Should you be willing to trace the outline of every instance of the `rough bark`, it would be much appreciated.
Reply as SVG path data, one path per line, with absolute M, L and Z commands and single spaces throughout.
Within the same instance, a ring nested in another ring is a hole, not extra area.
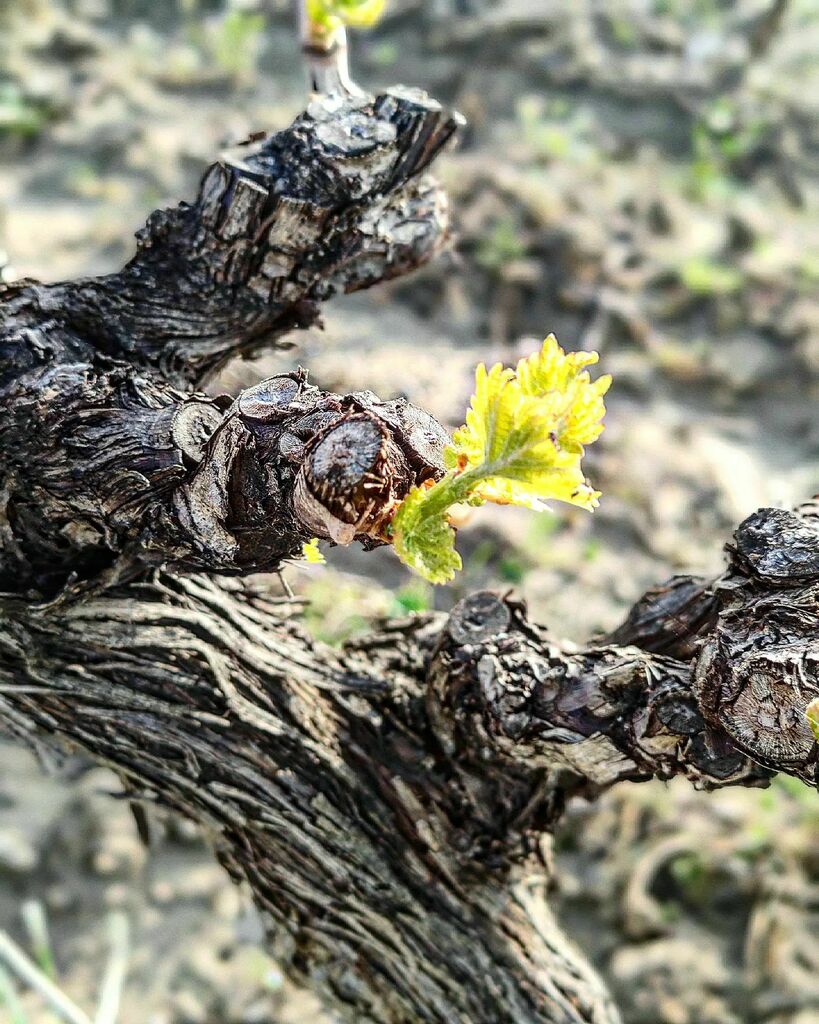
M 601 984 L 551 919 L 544 896 L 549 877 L 548 834 L 570 795 L 593 795 L 619 781 L 685 775 L 697 786 L 763 785 L 774 770 L 816 782 L 817 750 L 802 712 L 818 691 L 819 516 L 814 505 L 793 513 L 762 509 L 738 528 L 727 573 L 712 583 L 681 577 L 645 596 L 620 629 L 580 650 L 556 643 L 510 600 L 483 593 L 466 600 L 448 617 L 398 621 L 339 652 L 311 642 L 284 608 L 232 576 L 276 566 L 312 534 L 379 544 L 392 507 L 412 483 L 440 472 L 442 429 L 421 411 L 365 393 L 343 397 L 320 392 L 299 371 L 267 380 L 229 402 L 195 393 L 193 385 L 220 361 L 316 317 L 320 298 L 408 270 L 428 257 L 446 233 L 445 205 L 434 184 L 420 176 L 455 122 L 419 94 L 395 92 L 379 98 L 315 104 L 291 129 L 249 148 L 243 163 L 218 164 L 206 174 L 197 204 L 152 217 L 133 262 L 112 278 L 49 286 L 29 283 L 6 292 L 0 303 L 0 581 L 0 723 L 33 745 L 75 746 L 118 771 L 128 792 L 201 821 L 230 873 L 247 881 L 269 924 L 271 948 L 292 975 L 316 988 L 343 1019 L 358 1022 L 515 1022 L 519 1024 L 613 1024 L 618 1018 Z
M 29 601 L 65 600 L 161 564 L 175 569 L 241 573 L 276 569 L 285 559 L 299 556 L 303 542 L 316 535 L 347 544 L 356 537 L 368 546 L 379 543 L 390 512 L 414 484 L 441 474 L 445 432 L 431 417 L 402 400 L 382 402 L 369 392 L 336 397 L 309 384 L 303 371 L 272 377 L 243 392 L 234 402 L 179 391 L 152 375 L 121 366 L 100 372 L 93 363 L 59 364 L 6 389 L 7 410 L 0 425 L 0 524 L 4 542 L 0 555 L 0 592 Z
M 275 568 L 312 536 L 377 543 L 390 510 L 412 485 L 439 472 L 444 433 L 430 417 L 400 401 L 382 404 L 368 391 L 345 397 L 321 394 L 300 373 L 261 383 L 232 404 L 190 390 L 226 358 L 274 341 L 287 330 L 317 321 L 320 302 L 340 290 L 352 291 L 418 267 L 447 237 L 446 199 L 424 170 L 454 131 L 458 120 L 419 92 L 396 90 L 376 98 L 318 99 L 289 129 L 249 144 L 234 159 L 215 164 L 205 173 L 196 203 L 155 213 L 139 236 L 137 254 L 119 274 L 53 285 L 25 282 L 3 291 L 0 311 L 0 499 L 0 591 L 31 601 L 65 599 L 90 586 L 129 578 L 147 564 L 238 573 Z
M 448 749 L 461 761 L 483 762 L 490 749 L 510 766 L 543 764 L 578 776 L 586 790 L 623 780 L 684 775 L 698 786 L 762 785 L 772 772 L 785 772 L 819 787 L 819 747 L 807 722 L 806 708 L 819 694 L 819 506 L 812 502 L 796 512 L 765 508 L 746 519 L 735 532 L 728 571 L 710 584 L 682 576 L 644 595 L 621 627 L 584 650 L 568 654 L 539 628 L 527 624 L 516 606 L 484 594 L 468 599 L 455 611 L 431 668 L 430 707 Z M 467 660 L 462 656 L 465 636 L 472 636 Z
M 509 827 L 528 836 L 536 860 L 541 836 L 529 828 L 532 815 L 541 816 L 541 772 L 494 780 L 503 803 L 477 821 L 431 731 L 425 705 L 424 661 L 439 626 L 423 620 L 399 624 L 343 654 L 315 646 L 264 599 L 199 578 L 164 578 L 41 616 L 9 616 L 0 632 L 0 704 L 3 720 L 25 738 L 59 735 L 119 771 L 128 790 L 205 823 L 230 873 L 247 880 L 270 925 L 271 949 L 295 977 L 317 988 L 346 1021 L 427 1021 L 608 1022 L 616 1019 L 599 984 L 555 926 L 543 899 L 544 864 L 517 865 L 505 852 Z M 493 848 L 490 871 L 476 848 Z
M 815 782 L 816 747 L 799 712 L 819 691 L 815 638 L 819 576 L 812 547 L 819 535 L 813 507 L 798 516 L 767 509 L 739 528 L 730 570 L 713 587 L 709 619 L 674 617 L 678 642 L 701 652 L 691 661 L 651 653 L 648 635 L 642 648 L 602 641 L 573 652 L 528 623 L 520 606 L 487 593 L 468 598 L 448 617 L 399 621 L 339 652 L 311 642 L 279 606 L 237 581 L 158 576 L 58 610 L 7 609 L 0 631 L 0 707 L 5 725 L 33 744 L 51 739 L 79 747 L 119 772 L 128 791 L 203 822 L 231 874 L 248 882 L 270 925 L 271 948 L 294 976 L 318 989 L 343 1018 L 351 1021 L 610 1022 L 618 1019 L 602 988 L 550 918 L 544 899 L 550 869 L 545 835 L 572 794 L 591 796 L 620 780 L 687 775 L 697 786 L 764 785 L 772 770 L 785 770 Z M 679 582 L 639 604 L 630 622 L 656 618 L 662 645 L 670 623 L 658 611 L 666 599 L 678 605 Z M 744 653 L 735 664 L 716 664 L 739 637 Z M 769 672 L 760 686 L 759 664 Z
M 351 292 L 408 272 L 429 259 L 445 239 L 448 220 L 445 195 L 423 172 L 455 131 L 459 120 L 418 90 L 396 89 L 374 98 L 316 99 L 289 129 L 249 141 L 206 170 L 195 203 L 155 212 L 137 235 L 137 254 L 117 275 L 50 285 L 22 281 L 4 295 L 3 379 L 54 361 L 84 361 L 89 344 L 98 353 L 160 371 L 167 382 L 179 386 L 199 383 L 232 355 L 247 354 L 296 328 L 317 322 L 322 301 L 339 292 Z

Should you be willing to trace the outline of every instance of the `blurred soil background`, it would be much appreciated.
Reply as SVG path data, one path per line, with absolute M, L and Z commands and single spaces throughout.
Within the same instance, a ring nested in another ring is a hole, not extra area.
M 354 75 L 369 88 L 401 80 L 458 107 L 470 121 L 460 146 L 440 163 L 456 211 L 457 239 L 451 251 L 413 278 L 330 304 L 324 329 L 295 339 L 297 349 L 229 366 L 211 389 L 232 391 L 299 361 L 327 388 L 407 395 L 453 426 L 461 421 L 477 361 L 515 360 L 551 330 L 567 348 L 595 348 L 613 378 L 606 432 L 587 458 L 589 475 L 605 496 L 595 515 L 556 506 L 554 515 L 488 508 L 458 535 L 467 570 L 451 588 L 433 590 L 404 571 L 389 551 L 330 550 L 327 567 L 288 569 L 289 585 L 307 600 L 306 619 L 318 637 L 338 643 L 384 615 L 447 608 L 464 593 L 485 585 L 514 590 L 557 635 L 576 640 L 613 625 L 644 588 L 682 570 L 716 574 L 732 529 L 757 506 L 794 504 L 819 490 L 819 5 L 815 0 L 393 0 L 378 30 L 353 40 Z M 115 270 L 130 256 L 133 233 L 153 208 L 191 198 L 203 167 L 249 131 L 284 127 L 304 103 L 303 79 L 288 4 L 281 0 L 0 0 L 0 275 L 50 280 Z M 567 925 L 607 978 L 629 1024 L 817 1024 L 819 1020 L 819 806 L 814 793 L 785 779 L 766 790 L 698 794 L 685 784 L 632 786 L 573 808 L 554 843 L 560 871 L 555 896 Z M 198 832 L 184 822 L 153 816 L 151 850 L 144 847 L 113 775 L 77 762 L 48 777 L 30 755 L 0 741 L 0 925 L 27 946 L 22 910 L 32 899 L 45 908 L 60 985 L 90 1011 L 106 959 L 108 913 L 122 910 L 131 924 L 130 959 L 120 1024 L 304 1024 L 325 1021 L 311 996 L 292 989 L 260 950 L 261 930 L 245 893 L 226 882 Z M 18 992 L 28 1024 L 53 1021 L 33 994 Z

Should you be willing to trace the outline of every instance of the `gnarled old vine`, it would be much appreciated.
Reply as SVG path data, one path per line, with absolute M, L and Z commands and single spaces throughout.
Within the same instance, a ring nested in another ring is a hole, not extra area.
M 291 975 L 318 990 L 340 1018 L 358 1023 L 611 1024 L 619 1018 L 599 981 L 550 916 L 544 892 L 550 869 L 545 837 L 572 793 L 592 795 L 621 780 L 684 775 L 700 788 L 762 784 L 780 770 L 817 784 L 817 749 L 803 712 L 819 691 L 819 509 L 760 510 L 738 528 L 725 574 L 713 582 L 680 577 L 644 596 L 618 630 L 576 651 L 529 623 L 521 605 L 486 593 L 467 598 L 448 616 L 397 621 L 339 651 L 312 642 L 287 609 L 237 577 L 281 565 L 312 535 L 380 544 L 391 508 L 415 484 L 439 476 L 445 433 L 428 415 L 402 401 L 383 402 L 369 392 L 327 395 L 297 371 L 261 382 L 232 401 L 198 394 L 196 384 L 222 362 L 317 320 L 322 299 L 410 271 L 430 257 L 447 237 L 447 201 L 426 170 L 458 122 L 421 93 L 396 90 L 378 96 L 316 101 L 287 131 L 258 140 L 206 171 L 196 203 L 154 214 L 140 234 L 136 256 L 118 275 L 55 285 L 22 282 L 0 293 L 0 723 L 28 744 L 77 747 L 116 770 L 133 797 L 167 806 L 204 824 L 227 870 L 247 882 L 268 923 L 271 949 Z

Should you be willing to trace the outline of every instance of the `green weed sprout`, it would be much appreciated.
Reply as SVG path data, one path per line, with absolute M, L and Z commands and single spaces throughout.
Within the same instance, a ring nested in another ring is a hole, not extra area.
M 21 915 L 30 939 L 36 962 L 12 938 L 7 932 L 0 930 L 0 1020 L 14 1024 L 27 1024 L 28 1018 L 17 995 L 17 990 L 12 975 L 37 993 L 56 1019 L 68 1024 L 91 1024 L 92 1018 L 76 1005 L 62 989 L 56 976 L 46 917 L 42 905 L 35 901 L 27 901 L 21 909 Z M 130 952 L 128 920 L 122 912 L 112 911 L 108 919 L 110 953 L 102 975 L 97 1009 L 93 1019 L 93 1024 L 116 1024 L 120 1009 L 123 985 Z
M 487 501 L 544 510 L 548 500 L 560 500 L 592 511 L 600 495 L 587 483 L 580 466 L 585 446 L 598 438 L 603 429 L 604 396 L 612 380 L 607 374 L 592 382 L 586 368 L 598 362 L 597 353 L 565 353 L 551 334 L 537 353 L 520 361 L 515 370 L 497 364 L 487 371 L 484 365 L 477 367 L 475 392 L 464 424 L 455 433 L 445 452 L 446 474 L 439 482 L 413 489 L 397 509 L 388 532 L 399 558 L 431 583 L 448 583 L 463 564 L 455 548 L 455 532 L 449 520 L 449 510 L 459 504 L 480 505 Z

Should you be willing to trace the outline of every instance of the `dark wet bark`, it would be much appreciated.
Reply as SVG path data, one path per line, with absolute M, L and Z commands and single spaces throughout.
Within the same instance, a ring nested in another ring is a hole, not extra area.
M 52 285 L 23 282 L 4 298 L 2 349 L 3 379 L 54 360 L 80 360 L 91 346 L 95 352 L 161 371 L 164 379 L 177 386 L 197 383 L 233 355 L 250 353 L 294 329 L 317 322 L 322 301 L 339 292 L 351 292 L 413 270 L 432 256 L 446 236 L 447 212 L 445 196 L 423 172 L 456 130 L 458 121 L 420 91 L 398 89 L 373 99 L 317 100 L 287 130 L 246 143 L 206 170 L 195 203 L 155 212 L 137 235 L 137 253 L 121 272 L 105 277 Z
M 539 831 L 531 826 L 552 800 L 542 790 L 541 771 L 493 780 L 500 806 L 485 805 L 479 821 L 451 760 L 439 749 L 426 712 L 425 659 L 440 626 L 423 620 L 400 624 L 341 653 L 317 646 L 281 617 L 280 608 L 239 589 L 240 584 L 167 577 L 76 604 L 57 615 L 7 617 L 0 632 L 0 713 L 5 724 L 31 743 L 57 736 L 116 769 L 130 792 L 203 822 L 229 872 L 248 882 L 270 928 L 270 949 L 294 978 L 317 989 L 343 1019 L 353 1022 L 439 1021 L 610 1022 L 617 1019 L 600 984 L 556 926 L 544 901 L 546 874 Z M 521 852 L 508 853 L 512 833 Z
M 412 485 L 439 472 L 444 432 L 431 418 L 403 402 L 381 403 L 368 392 L 345 397 L 322 394 L 297 375 L 260 383 L 232 405 L 190 390 L 227 357 L 276 341 L 285 331 L 317 321 L 321 301 L 340 291 L 353 291 L 419 267 L 446 241 L 446 196 L 423 172 L 454 131 L 458 120 L 419 92 L 397 90 L 373 99 L 318 100 L 287 130 L 254 142 L 206 171 L 196 202 L 154 214 L 138 237 L 137 254 L 119 274 L 52 285 L 24 282 L 4 291 L 0 308 L 0 488 L 0 591 L 42 602 L 133 575 L 147 564 L 230 573 L 275 569 L 312 536 L 376 543 L 391 509 Z
M 56 365 L 8 389 L 6 412 L 0 424 L 0 528 L 5 539 L 0 554 L 0 592 L 29 601 L 65 600 L 138 574 L 151 564 L 184 571 L 205 570 L 233 574 L 277 569 L 285 559 L 300 556 L 302 544 L 315 535 L 347 544 L 355 538 L 370 546 L 379 542 L 391 511 L 413 485 L 440 474 L 445 432 L 431 417 L 402 400 L 381 402 L 369 392 L 337 397 L 311 386 L 302 371 L 270 378 L 245 391 L 233 402 L 182 392 L 151 374 L 121 366 L 101 371 L 94 363 Z
M 452 130 L 453 121 L 421 96 L 398 93 L 334 110 L 316 106 L 291 129 L 249 149 L 243 164 L 217 165 L 207 173 L 197 204 L 152 217 L 133 262 L 114 277 L 50 286 L 27 284 L 4 293 L 0 307 L 0 579 L 0 723 L 27 743 L 78 748 L 117 771 L 130 792 L 202 822 L 229 871 L 247 882 L 270 927 L 270 947 L 291 975 L 318 990 L 342 1019 L 359 1022 L 613 1024 L 618 1018 L 603 988 L 547 911 L 548 833 L 572 794 L 592 796 L 618 781 L 687 776 L 697 786 L 763 785 L 774 770 L 815 781 L 817 754 L 803 711 L 818 692 L 819 518 L 813 505 L 794 513 L 763 509 L 738 528 L 727 573 L 712 583 L 681 577 L 645 596 L 620 629 L 580 650 L 558 644 L 508 600 L 481 593 L 462 602 L 449 617 L 398 621 L 338 652 L 310 641 L 284 608 L 233 577 L 281 564 L 311 535 L 378 544 L 393 506 L 414 482 L 439 473 L 443 432 L 424 412 L 365 393 L 334 397 L 311 387 L 300 372 L 265 380 L 230 403 L 191 390 L 214 365 L 316 317 L 319 299 L 403 272 L 427 259 L 446 233 L 445 202 L 433 183 L 418 176 Z

